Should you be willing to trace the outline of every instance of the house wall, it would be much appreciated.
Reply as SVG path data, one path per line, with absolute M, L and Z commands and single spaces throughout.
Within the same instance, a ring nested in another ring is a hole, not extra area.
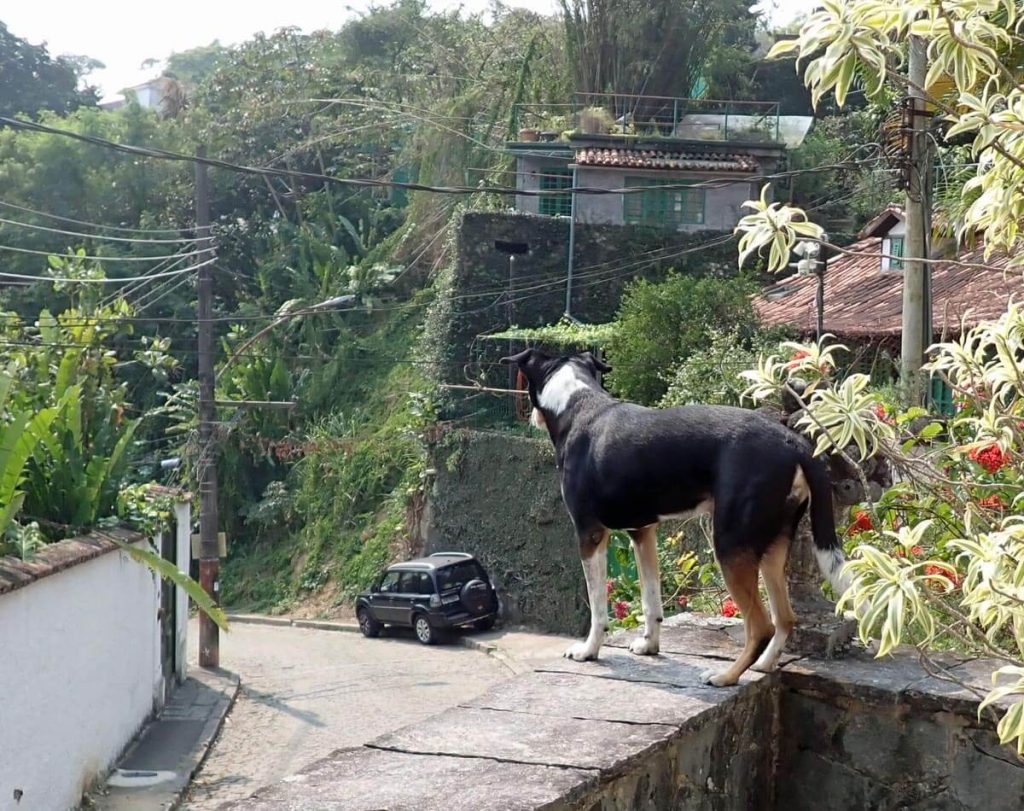
M 0 720 L 0 807 L 29 811 L 58 811 L 76 806 L 91 782 L 104 774 L 164 698 L 158 613 L 162 583 L 151 571 L 122 552 L 110 541 L 87 544 L 88 538 L 53 544 L 28 564 L 0 558 Z M 45 561 L 58 560 L 59 570 Z M 146 543 L 136 535 L 134 543 Z
M 540 178 L 547 171 L 551 169 L 566 168 L 570 161 L 568 154 L 554 157 L 536 156 L 530 156 L 519 157 L 516 185 L 517 189 L 535 191 L 540 189 Z M 540 196 L 516 195 L 516 210 L 523 213 L 540 214 Z
M 710 230 L 728 231 L 733 229 L 742 216 L 742 203 L 758 197 L 759 189 L 756 184 L 748 180 L 737 179 L 734 183 L 705 189 L 705 222 L 701 224 L 684 224 L 675 229 L 679 232 L 688 233 Z M 653 171 L 579 167 L 577 185 L 606 189 L 623 188 L 626 177 L 649 177 L 662 180 L 675 179 L 687 181 L 702 180 L 733 180 L 736 175 L 686 172 Z M 624 198 L 620 195 L 598 195 L 584 194 L 577 197 L 577 223 L 598 225 L 624 225 Z M 540 189 L 540 178 L 547 170 L 566 167 L 571 159 L 567 156 L 528 156 L 519 157 L 517 179 L 517 188 L 534 191 Z M 516 199 L 517 212 L 539 214 L 540 197 L 520 195 Z
M 905 237 L 906 233 L 906 225 L 904 220 L 901 219 L 894 224 L 884 236 L 881 247 L 881 253 L 885 255 L 881 259 L 881 271 L 889 271 L 891 260 L 887 257 L 891 252 L 889 241 L 891 237 Z
M 758 192 L 749 181 L 738 181 L 717 187 L 710 187 L 705 190 L 704 224 L 682 224 L 675 230 L 685 233 L 694 233 L 702 231 L 728 231 L 733 229 L 742 216 L 741 207 L 744 202 L 757 197 Z M 698 181 L 732 179 L 732 175 L 716 175 L 708 174 L 586 168 L 580 167 L 578 178 L 579 185 L 600 188 L 624 188 L 626 177 L 646 177 L 663 180 Z M 620 195 L 580 195 L 577 201 L 577 221 L 583 223 L 621 225 L 625 224 L 624 211 L 624 197 Z

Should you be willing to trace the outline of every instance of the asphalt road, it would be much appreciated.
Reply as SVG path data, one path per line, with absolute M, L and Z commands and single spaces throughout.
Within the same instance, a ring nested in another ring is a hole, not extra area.
M 409 637 L 368 640 L 357 634 L 283 627 L 237 624 L 221 638 L 221 666 L 238 674 L 243 687 L 204 766 L 192 784 L 183 808 L 208 811 L 227 801 L 245 798 L 262 786 L 277 781 L 337 749 L 359 745 L 379 735 L 425 718 L 476 696 L 513 674 L 497 660 L 479 652 L 455 645 L 426 647 Z M 199 630 L 194 621 L 190 629 L 190 647 L 195 648 Z

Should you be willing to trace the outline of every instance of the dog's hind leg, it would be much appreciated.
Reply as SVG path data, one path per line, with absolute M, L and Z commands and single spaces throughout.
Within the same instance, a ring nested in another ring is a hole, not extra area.
M 586 581 L 591 618 L 589 634 L 584 641 L 575 643 L 566 650 L 564 656 L 579 661 L 596 659 L 600 648 L 603 643 L 608 624 L 608 599 L 606 587 L 607 573 L 607 555 L 609 531 L 603 527 L 580 535 L 579 541 L 581 558 Z
M 752 665 L 752 669 L 762 672 L 771 672 L 776 668 L 786 642 L 796 623 L 796 617 L 790 602 L 785 573 L 785 565 L 790 541 L 787 536 L 783 536 L 767 550 L 760 563 L 760 571 L 764 578 L 775 633 L 767 647 L 756 662 Z
M 660 647 L 660 632 L 663 619 L 663 608 L 661 598 L 661 588 L 656 532 L 657 524 L 637 530 L 629 530 L 640 581 L 642 603 L 645 621 L 643 636 L 636 639 L 630 644 L 630 652 L 639 655 L 649 655 L 658 654 Z
M 758 562 L 752 554 L 739 553 L 720 561 L 727 589 L 743 616 L 745 632 L 745 647 L 733 665 L 722 671 L 709 670 L 702 674 L 701 680 L 718 687 L 736 684 L 741 674 L 746 671 L 759 655 L 774 634 L 774 630 L 761 601 L 758 589 Z

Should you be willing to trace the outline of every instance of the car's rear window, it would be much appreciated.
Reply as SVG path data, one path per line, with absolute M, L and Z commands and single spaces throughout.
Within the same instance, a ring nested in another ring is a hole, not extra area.
M 466 561 L 442 568 L 436 572 L 437 585 L 440 591 L 446 591 L 451 589 L 460 588 L 467 582 L 473 579 L 486 579 L 482 568 L 477 561 Z

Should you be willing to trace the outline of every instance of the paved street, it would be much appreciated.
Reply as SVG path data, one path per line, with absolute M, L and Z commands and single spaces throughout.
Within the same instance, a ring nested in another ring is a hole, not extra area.
M 235 623 L 230 633 L 221 636 L 221 666 L 241 676 L 242 690 L 205 765 L 194 782 L 183 808 L 208 811 L 227 801 L 244 798 L 263 785 L 270 784 L 337 749 L 360 744 L 379 735 L 426 718 L 450 706 L 473 699 L 489 687 L 512 676 L 508 668 L 493 657 L 457 645 L 425 647 L 410 637 L 367 640 L 358 634 Z M 194 621 L 189 632 L 191 653 L 194 658 L 199 630 Z

